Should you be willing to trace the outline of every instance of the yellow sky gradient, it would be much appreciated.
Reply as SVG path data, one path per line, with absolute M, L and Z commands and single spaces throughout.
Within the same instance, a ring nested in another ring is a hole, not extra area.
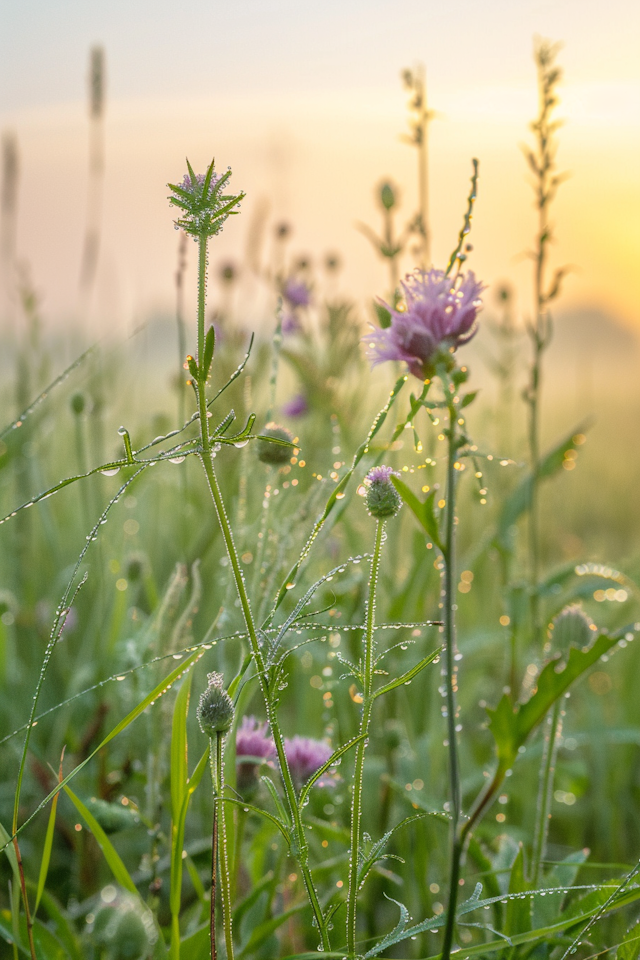
M 336 91 L 213 97 L 120 99 L 108 103 L 106 123 L 106 172 L 103 232 L 94 316 L 95 327 L 128 331 L 155 310 L 172 310 L 177 241 L 164 183 L 182 177 L 185 153 L 202 170 L 214 153 L 221 167 L 233 166 L 233 185 L 248 192 L 241 213 L 212 244 L 211 261 L 241 260 L 258 204 L 269 203 L 272 221 L 287 219 L 295 227 L 292 248 L 318 261 L 327 250 L 339 250 L 344 260 L 341 289 L 362 301 L 386 292 L 386 269 L 354 226 L 357 221 L 380 225 L 372 191 L 381 178 L 390 177 L 402 187 L 401 223 L 412 215 L 416 201 L 415 152 L 399 138 L 406 129 L 406 97 L 398 79 L 396 88 L 351 88 L 345 96 Z M 602 78 L 563 83 L 558 115 L 566 121 L 559 133 L 558 167 L 571 175 L 560 189 L 553 213 L 557 241 L 552 252 L 553 265 L 573 264 L 558 310 L 584 306 L 602 310 L 640 329 L 640 80 Z M 439 113 L 431 128 L 430 192 L 434 263 L 442 266 L 455 242 L 466 200 L 472 155 L 480 159 L 480 188 L 473 228 L 471 266 L 489 285 L 508 279 L 517 290 L 519 311 L 525 317 L 531 304 L 530 265 L 520 255 L 531 245 L 536 218 L 520 145 L 530 139 L 527 125 L 538 106 L 533 62 L 529 82 L 445 87 L 429 76 L 431 106 Z M 87 121 L 83 103 L 16 110 L 4 120 L 18 135 L 21 159 L 18 251 L 31 267 L 34 282 L 43 295 L 45 315 L 54 320 L 72 315 L 77 306 L 77 289 L 86 197 Z M 266 302 L 246 299 L 247 326 L 265 323 Z

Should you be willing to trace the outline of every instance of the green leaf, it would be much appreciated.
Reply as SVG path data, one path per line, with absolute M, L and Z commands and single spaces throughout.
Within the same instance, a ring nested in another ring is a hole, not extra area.
M 563 695 L 570 685 L 614 646 L 618 643 L 624 633 L 611 636 L 603 632 L 590 647 L 580 650 L 574 647 L 570 648 L 568 660 L 564 666 L 559 658 L 547 663 L 540 674 L 535 692 L 525 704 L 514 704 L 510 695 L 505 694 L 495 708 L 488 708 L 490 729 L 495 739 L 500 770 L 505 771 L 513 765 L 519 749 L 553 704 Z
M 186 817 L 190 800 L 201 780 L 209 758 L 210 744 L 201 757 L 190 779 L 186 782 L 180 809 L 172 827 L 171 861 L 170 896 L 170 907 L 173 921 L 172 930 L 179 930 L 177 922 L 180 911 L 181 902 L 183 852 Z M 172 951 L 176 950 L 177 946 L 172 935 Z
M 400 917 L 394 930 L 381 939 L 375 946 L 364 955 L 364 960 L 378 956 L 384 950 L 390 945 L 399 942 L 403 937 L 407 924 L 410 919 L 409 911 L 405 905 L 389 897 L 385 898 L 389 900 L 397 905 L 400 910 Z
M 287 824 L 289 823 L 289 819 L 276 788 L 275 785 L 269 776 L 263 775 L 260 779 L 265 783 L 271 795 L 280 818 L 282 822 Z
M 173 824 L 177 825 L 187 784 L 187 737 L 186 728 L 191 686 L 192 675 L 190 672 L 179 687 L 174 706 L 172 724 L 171 753 L 171 768 L 170 772 L 171 786 L 171 807 Z
M 640 953 L 640 921 L 628 930 L 623 940 L 619 945 L 616 954 L 616 960 L 638 960 Z
M 409 682 L 422 671 L 425 667 L 436 659 L 442 651 L 443 647 L 439 647 L 429 655 L 421 660 L 406 672 L 383 686 L 374 693 L 374 699 L 402 685 Z
M 438 524 L 434 511 L 434 501 L 436 490 L 429 491 L 424 502 L 419 499 L 402 479 L 392 475 L 391 480 L 399 494 L 433 542 L 442 552 L 443 548 L 440 540 Z
M 45 887 L 52 849 L 56 815 L 59 793 L 53 799 L 46 832 L 45 839 L 40 867 L 35 904 L 33 912 L 34 917 L 35 917 Z M 62 758 L 61 760 L 58 780 L 62 781 Z
M 513 934 L 525 932 L 531 929 L 531 902 L 527 899 L 520 899 L 515 896 L 507 901 L 505 924 L 501 932 L 510 938 Z M 527 892 L 530 888 L 525 876 L 525 862 L 523 845 L 520 844 L 519 850 L 511 868 L 508 892 L 515 895 Z
M 460 404 L 460 409 L 464 409 L 474 401 L 479 391 L 476 390 L 469 393 L 464 396 Z
M 211 324 L 205 338 L 204 355 L 201 368 L 203 377 L 206 379 L 208 377 L 213 358 L 215 345 L 215 328 Z
M 378 301 L 374 301 L 373 304 L 380 327 L 384 329 L 391 327 L 391 313 L 383 304 Z
M 65 792 L 73 803 L 96 840 L 118 884 L 138 897 L 138 891 L 125 865 L 102 828 L 86 806 L 67 785 L 63 785 Z
M 242 808 L 245 812 L 251 811 L 264 817 L 270 821 L 276 826 L 283 836 L 289 846 L 291 838 L 287 825 L 277 817 L 267 811 L 246 802 L 230 797 L 225 797 L 223 802 L 234 804 Z

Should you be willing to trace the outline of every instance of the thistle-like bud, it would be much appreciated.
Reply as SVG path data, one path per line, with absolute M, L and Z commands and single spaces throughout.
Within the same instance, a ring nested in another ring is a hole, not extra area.
M 181 229 L 196 239 L 217 235 L 223 228 L 225 222 L 229 216 L 237 214 L 239 205 L 245 194 L 232 195 L 224 192 L 231 175 L 231 168 L 221 175 L 214 172 L 214 160 L 209 166 L 205 174 L 196 174 L 187 159 L 188 172 L 180 184 L 168 184 L 172 192 L 169 198 L 170 203 L 180 210 L 181 214 L 175 222 L 176 229 Z
M 388 182 L 383 182 L 380 187 L 380 201 L 385 210 L 390 210 L 396 205 L 396 193 L 393 185 Z
M 383 520 L 396 516 L 402 505 L 402 500 L 391 479 L 392 475 L 399 476 L 390 466 L 376 466 L 370 470 L 365 479 L 366 492 L 365 497 L 365 503 L 369 514 L 377 519 Z
M 288 462 L 292 453 L 293 435 L 288 429 L 273 422 L 269 422 L 262 431 L 263 439 L 257 440 L 257 456 L 261 462 L 272 465 L 282 465 Z M 272 438 L 278 441 L 285 441 L 287 445 L 283 443 L 275 443 L 265 438 Z
M 201 695 L 197 710 L 197 718 L 203 733 L 212 738 L 220 733 L 226 733 L 232 724 L 234 715 L 234 707 L 233 702 L 223 687 L 223 678 L 221 674 L 215 672 L 208 674 L 208 687 Z
M 580 650 L 592 642 L 596 628 L 595 625 L 578 604 L 572 604 L 564 608 L 561 613 L 554 618 L 549 628 L 549 640 L 553 648 L 559 652 L 566 653 L 572 645 Z

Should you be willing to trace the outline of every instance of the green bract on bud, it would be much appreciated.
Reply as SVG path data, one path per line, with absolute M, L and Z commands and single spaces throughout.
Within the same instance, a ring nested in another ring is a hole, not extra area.
M 221 175 L 214 172 L 214 160 L 209 166 L 205 174 L 196 174 L 187 159 L 188 172 L 180 184 L 168 184 L 172 192 L 168 200 L 182 212 L 175 222 L 175 227 L 184 231 L 195 239 L 217 235 L 223 228 L 225 222 L 229 216 L 237 214 L 244 192 L 236 195 L 225 192 L 231 175 L 231 168 Z
M 549 640 L 555 651 L 566 653 L 572 645 L 580 649 L 591 644 L 596 628 L 593 622 L 577 604 L 573 604 L 564 608 L 560 614 L 554 618 L 549 628 Z
M 286 428 L 273 422 L 269 422 L 262 431 L 261 438 L 272 438 L 277 441 L 284 441 L 284 443 L 272 442 L 268 439 L 258 439 L 257 444 L 257 453 L 259 461 L 269 464 L 282 465 L 288 462 L 292 453 L 293 437 L 292 433 Z
M 395 516 L 402 505 L 402 500 L 391 479 L 392 475 L 399 475 L 392 468 L 385 466 L 378 466 L 371 469 L 365 479 L 366 492 L 365 497 L 365 504 L 370 515 L 378 519 L 387 519 Z
M 218 734 L 227 732 L 233 722 L 234 712 L 234 704 L 223 686 L 223 678 L 221 674 L 214 672 L 208 675 L 208 687 L 202 694 L 199 701 L 197 712 L 198 720 L 203 733 L 212 738 Z

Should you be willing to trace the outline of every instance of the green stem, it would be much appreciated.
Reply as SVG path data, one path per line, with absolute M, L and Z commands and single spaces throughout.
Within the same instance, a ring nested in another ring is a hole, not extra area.
M 443 376 L 442 381 L 449 413 L 446 503 L 446 517 L 444 591 L 445 651 L 447 728 L 448 732 L 450 810 L 451 814 L 451 871 L 448 906 L 441 960 L 449 960 L 453 941 L 463 842 L 460 833 L 461 793 L 456 731 L 456 715 L 457 711 L 455 669 L 456 634 L 455 629 L 455 504 L 457 436 L 457 412 L 448 378 Z
M 224 800 L 223 733 L 218 732 L 216 737 L 215 770 L 214 829 L 216 833 L 213 858 L 218 854 L 220 865 L 220 882 L 224 931 L 227 960 L 233 960 L 234 954 L 232 925 L 231 878 L 228 860 L 226 820 L 226 814 Z M 212 960 L 215 960 L 214 947 L 214 923 L 212 919 Z M 214 913 L 215 884 L 212 882 L 212 917 Z M 212 881 L 215 876 L 215 858 L 212 867 Z
M 249 601 L 237 551 L 213 463 L 215 454 L 212 448 L 208 425 L 206 397 L 206 373 L 199 369 L 197 383 L 197 396 L 202 448 L 201 459 L 217 515 L 250 643 L 251 650 L 265 703 L 267 717 L 278 756 L 283 783 L 295 834 L 295 848 L 293 852 L 298 862 L 305 887 L 321 937 L 323 950 L 330 950 L 328 932 L 308 863 L 308 846 L 294 785 L 285 755 L 284 741 L 269 688 L 266 666 L 260 646 L 257 630 Z M 204 354 L 204 333 L 206 286 L 206 236 L 201 236 L 200 241 L 198 283 L 198 357 L 201 364 Z
M 547 838 L 554 777 L 559 737 L 562 729 L 561 708 L 561 699 L 557 700 L 547 717 L 542 764 L 540 772 L 536 827 L 534 837 L 532 868 L 532 879 L 534 887 L 538 886 L 541 870 L 542 862 L 544 858 Z
M 351 816 L 351 848 L 346 927 L 347 939 L 347 950 L 349 958 L 356 958 L 356 938 L 359 854 L 361 842 L 362 800 L 364 761 L 374 699 L 373 684 L 375 664 L 374 655 L 375 598 L 379 572 L 384 529 L 384 521 L 378 520 L 377 525 L 368 596 L 364 642 L 363 703 L 359 734 L 364 739 L 359 740 L 356 750 Z

